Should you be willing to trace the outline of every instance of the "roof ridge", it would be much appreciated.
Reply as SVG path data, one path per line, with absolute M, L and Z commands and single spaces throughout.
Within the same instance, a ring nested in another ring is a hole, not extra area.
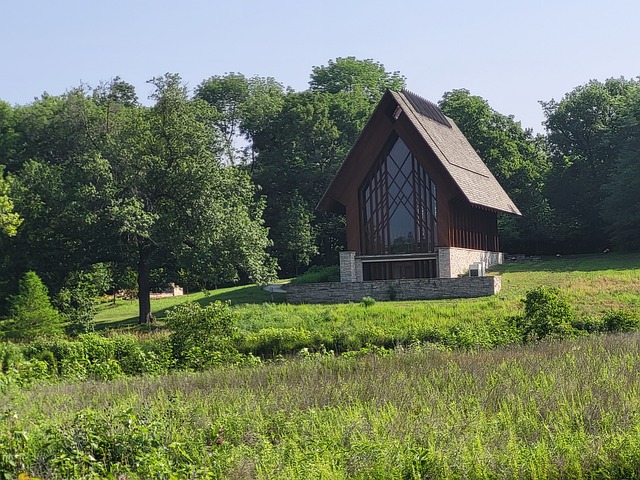
M 405 96 L 411 105 L 419 114 L 428 118 L 447 127 L 452 128 L 450 121 L 438 106 L 438 105 L 407 89 L 402 89 L 401 93 Z

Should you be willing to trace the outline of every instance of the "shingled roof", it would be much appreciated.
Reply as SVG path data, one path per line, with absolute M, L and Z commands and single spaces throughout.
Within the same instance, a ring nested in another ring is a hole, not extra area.
M 476 152 L 452 119 L 446 117 L 436 105 L 409 91 L 405 90 L 401 92 L 390 92 L 404 112 L 454 180 L 464 195 L 471 204 L 503 212 L 520 215 L 521 213 Z
M 449 174 L 464 196 L 472 205 L 510 214 L 521 215 L 519 210 L 503 189 L 452 119 L 448 117 L 433 103 L 407 90 L 399 92 L 388 91 L 386 95 L 391 95 L 404 114 Z M 317 207 L 326 211 L 331 203 L 332 191 L 335 182 L 331 183 Z M 351 157 L 351 152 L 336 175 L 337 178 Z

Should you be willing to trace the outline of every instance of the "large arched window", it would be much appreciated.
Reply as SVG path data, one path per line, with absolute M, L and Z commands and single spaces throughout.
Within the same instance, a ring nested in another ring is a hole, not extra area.
M 387 153 L 382 156 L 361 187 L 360 198 L 362 225 L 362 249 L 364 255 L 380 255 L 422 253 L 434 252 L 437 233 L 436 186 L 402 140 L 397 138 Z

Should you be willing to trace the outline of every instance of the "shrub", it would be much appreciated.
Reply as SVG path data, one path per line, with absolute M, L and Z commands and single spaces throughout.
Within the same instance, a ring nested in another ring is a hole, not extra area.
M 179 305 L 169 311 L 166 320 L 167 325 L 172 331 L 170 338 L 173 355 L 178 365 L 187 368 L 200 369 L 229 360 L 234 361 L 239 357 L 233 342 L 233 338 L 236 331 L 234 324 L 234 314 L 228 303 L 217 301 L 203 308 L 198 303 L 192 302 Z
M 367 296 L 366 296 L 361 299 L 361 303 L 364 307 L 368 307 L 373 305 L 377 302 L 376 301 L 373 297 Z
M 636 312 L 628 310 L 614 310 L 607 313 L 603 318 L 603 327 L 606 332 L 627 332 L 637 330 L 640 325 L 640 315 Z
M 244 340 L 244 348 L 255 354 L 273 356 L 298 351 L 311 345 L 312 341 L 311 333 L 307 330 L 302 328 L 284 328 L 266 327 L 257 332 L 248 334 Z
M 572 326 L 573 315 L 571 307 L 562 296 L 559 288 L 551 287 L 541 286 L 527 292 L 526 297 L 523 301 L 525 308 L 524 316 L 520 320 L 520 327 L 522 331 L 523 337 L 526 340 L 531 338 L 540 339 L 548 337 L 562 338 L 575 335 L 576 331 Z
M 21 350 L 19 346 L 9 342 L 0 342 L 0 372 L 6 372 L 14 367 L 23 360 L 23 355 Z
M 98 363 L 105 362 L 113 358 L 115 353 L 115 345 L 112 338 L 107 338 L 96 333 L 80 334 L 77 339 L 84 347 L 84 352 L 88 361 L 92 363 Z
M 316 266 L 310 267 L 305 273 L 293 279 L 291 283 L 295 284 L 314 283 L 339 282 L 340 280 L 339 265 L 326 267 Z
M 46 361 L 49 365 L 51 372 L 65 378 L 84 379 L 87 377 L 87 370 L 89 363 L 87 356 L 86 344 L 80 341 L 72 341 L 61 338 L 40 338 L 23 347 L 23 353 L 27 359 L 40 359 Z
M 59 307 L 68 324 L 67 330 L 69 334 L 75 335 L 94 331 L 94 319 L 96 312 L 95 305 L 89 291 L 78 286 L 74 286 L 70 288 L 66 287 L 61 290 L 58 295 L 58 299 Z
M 572 322 L 572 326 L 576 329 L 584 332 L 591 333 L 602 332 L 604 328 L 603 322 L 603 318 L 590 316 L 585 316 L 587 317 L 575 318 Z
M 4 322 L 3 329 L 8 338 L 21 340 L 33 338 L 39 336 L 51 336 L 63 333 L 61 316 L 55 308 L 51 306 L 47 288 L 35 272 L 31 271 L 26 273 L 19 282 L 18 294 L 9 297 L 9 319 Z

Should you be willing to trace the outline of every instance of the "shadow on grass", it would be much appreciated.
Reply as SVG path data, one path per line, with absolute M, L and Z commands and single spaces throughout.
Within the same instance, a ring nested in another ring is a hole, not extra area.
M 199 304 L 203 307 L 215 301 L 228 301 L 233 305 L 272 303 L 281 303 L 285 301 L 285 295 L 281 293 L 266 292 L 262 287 L 255 285 L 246 285 L 244 286 L 234 287 L 196 293 L 179 297 L 171 297 L 167 299 L 151 300 L 151 310 L 158 323 L 150 325 L 138 324 L 137 309 L 138 305 L 137 301 L 106 308 L 107 309 L 114 308 L 114 318 L 97 319 L 96 330 L 113 329 L 121 329 L 145 332 L 163 327 L 163 320 L 169 311 L 177 305 L 191 301 Z M 117 315 L 116 309 L 122 309 L 121 315 Z
M 501 273 L 516 272 L 555 272 L 559 273 L 563 272 L 584 271 L 582 272 L 613 270 L 636 270 L 640 269 L 640 253 L 600 253 L 598 254 L 572 255 L 557 257 L 541 257 L 539 261 L 509 262 L 494 268 L 494 271 Z

